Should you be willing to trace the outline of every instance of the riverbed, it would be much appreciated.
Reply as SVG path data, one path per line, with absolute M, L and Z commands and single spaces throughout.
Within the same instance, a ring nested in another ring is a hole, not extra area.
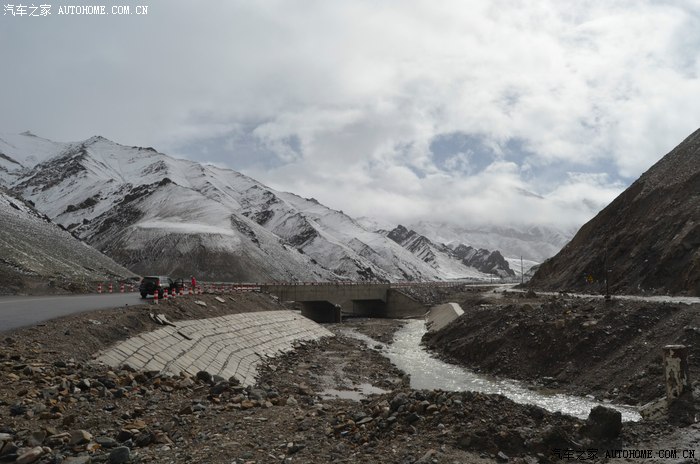
M 382 343 L 354 330 L 342 330 L 347 335 L 363 341 L 370 347 L 377 349 L 397 367 L 410 375 L 410 386 L 415 389 L 438 389 L 448 391 L 471 391 L 503 395 L 520 404 L 534 404 L 552 412 L 559 412 L 581 418 L 586 418 L 593 407 L 601 404 L 620 411 L 623 421 L 637 421 L 641 418 L 635 407 L 598 402 L 588 398 L 556 393 L 549 393 L 534 389 L 518 381 L 506 379 L 499 379 L 476 373 L 466 368 L 442 361 L 426 350 L 421 344 L 421 340 L 426 330 L 423 320 L 411 320 L 395 333 L 393 343 L 389 344 Z

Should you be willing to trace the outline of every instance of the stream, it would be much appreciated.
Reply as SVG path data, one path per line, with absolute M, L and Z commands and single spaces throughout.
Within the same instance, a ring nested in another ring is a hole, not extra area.
M 503 379 L 497 379 L 475 373 L 466 368 L 444 362 L 431 354 L 421 345 L 421 340 L 426 331 L 424 322 L 420 320 L 413 320 L 407 322 L 395 335 L 393 343 L 388 346 L 354 330 L 342 330 L 345 335 L 361 340 L 373 349 L 381 346 L 380 352 L 390 359 L 394 365 L 410 375 L 411 387 L 415 389 L 439 389 L 447 391 L 474 391 L 492 394 L 501 394 L 518 403 L 537 405 L 551 412 L 559 412 L 585 419 L 593 407 L 602 405 L 613 408 L 621 412 L 623 421 L 637 421 L 641 418 L 635 407 L 598 402 L 592 399 L 555 393 L 550 394 L 530 389 L 518 381 Z

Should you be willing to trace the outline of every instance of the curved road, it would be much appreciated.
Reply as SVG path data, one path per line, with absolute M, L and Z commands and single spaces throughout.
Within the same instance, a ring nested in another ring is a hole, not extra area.
M 68 295 L 52 296 L 14 296 L 0 297 L 0 332 L 35 324 L 46 320 L 81 312 L 99 309 L 116 308 L 143 303 L 138 293 L 110 294 Z

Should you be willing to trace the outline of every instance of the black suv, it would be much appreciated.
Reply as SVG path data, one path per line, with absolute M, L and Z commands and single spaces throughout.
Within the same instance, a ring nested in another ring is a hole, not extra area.
M 158 297 L 162 298 L 165 291 L 171 292 L 174 288 L 175 292 L 179 292 L 181 288 L 184 288 L 184 283 L 183 279 L 178 279 L 174 280 L 167 276 L 144 276 L 140 284 L 139 290 L 142 298 L 146 298 L 150 294 L 154 294 L 158 290 Z

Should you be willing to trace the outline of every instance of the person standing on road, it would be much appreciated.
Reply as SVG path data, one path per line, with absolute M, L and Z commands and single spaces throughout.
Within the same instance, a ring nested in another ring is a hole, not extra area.
M 191 279 L 191 283 L 193 291 L 197 288 L 196 287 L 197 282 L 194 276 L 192 274 Z

